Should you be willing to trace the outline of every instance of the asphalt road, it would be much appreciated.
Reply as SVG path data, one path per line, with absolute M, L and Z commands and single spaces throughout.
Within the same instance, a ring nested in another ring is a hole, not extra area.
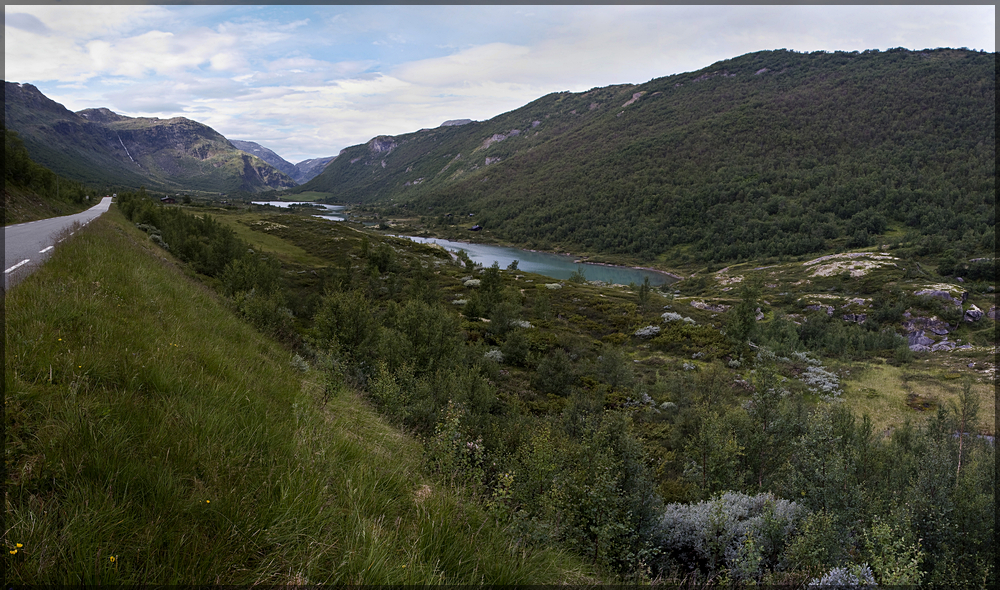
M 108 210 L 112 202 L 112 197 L 104 197 L 100 203 L 85 211 L 77 214 L 52 218 L 4 227 L 4 287 L 5 291 L 15 285 L 47 259 L 57 244 L 77 230 Z

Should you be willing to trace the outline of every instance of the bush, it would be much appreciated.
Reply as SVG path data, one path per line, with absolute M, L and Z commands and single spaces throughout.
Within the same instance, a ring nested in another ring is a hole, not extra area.
M 692 504 L 668 504 L 661 518 L 657 534 L 658 544 L 666 559 L 660 565 L 665 571 L 673 560 L 690 569 L 698 569 L 710 575 L 717 574 L 724 569 L 737 579 L 758 579 L 766 569 L 774 568 L 805 510 L 794 502 L 777 498 L 767 492 L 755 496 L 729 491 L 711 500 Z
M 563 396 L 569 393 L 569 388 L 576 380 L 576 373 L 569 355 L 563 349 L 556 349 L 542 359 L 532 380 L 532 386 L 540 392 Z
M 876 587 L 877 585 L 870 567 L 866 563 L 859 566 L 853 565 L 846 567 L 836 567 L 832 569 L 820 578 L 811 580 L 809 586 L 844 588 Z

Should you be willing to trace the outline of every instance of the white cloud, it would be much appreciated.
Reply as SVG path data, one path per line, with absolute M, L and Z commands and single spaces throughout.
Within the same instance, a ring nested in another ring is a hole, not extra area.
M 550 92 L 632 83 L 709 66 L 713 62 L 760 50 L 786 48 L 802 51 L 868 48 L 962 46 L 995 50 L 995 6 L 674 6 L 670 5 L 321 7 L 200 5 L 163 7 L 5 6 L 5 69 L 8 79 L 34 83 L 54 80 L 55 99 L 74 107 L 107 106 L 124 114 L 167 117 L 180 114 L 205 122 L 230 137 L 260 141 L 290 160 L 336 154 L 344 146 L 361 143 L 378 134 L 402 134 L 457 118 L 487 119 L 523 105 Z
M 5 13 L 21 13 L 30 15 L 41 22 L 58 37 L 73 39 L 91 39 L 96 36 L 119 35 L 172 18 L 171 14 L 166 8 L 157 6 L 134 6 L 40 5 L 4 5 Z

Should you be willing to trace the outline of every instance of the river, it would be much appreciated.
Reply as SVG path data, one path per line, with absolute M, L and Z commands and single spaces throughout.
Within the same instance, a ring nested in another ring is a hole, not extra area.
M 641 284 L 647 276 L 651 285 L 658 286 L 675 283 L 677 279 L 665 273 L 643 269 L 592 263 L 577 263 L 571 255 L 538 252 L 508 247 L 456 242 L 442 239 L 407 236 L 396 236 L 422 243 L 434 243 L 453 251 L 464 250 L 473 261 L 487 268 L 496 261 L 502 269 L 508 267 L 514 260 L 518 260 L 518 269 L 558 279 L 568 279 L 575 271 L 583 272 L 588 281 L 595 280 L 615 284 Z
M 315 208 L 317 212 L 314 216 L 333 221 L 344 221 L 345 217 L 343 213 L 345 206 L 341 205 L 330 205 L 321 203 L 305 202 L 265 201 L 254 201 L 253 204 L 258 205 L 267 205 L 282 208 L 288 208 L 294 205 L 301 206 L 307 206 Z

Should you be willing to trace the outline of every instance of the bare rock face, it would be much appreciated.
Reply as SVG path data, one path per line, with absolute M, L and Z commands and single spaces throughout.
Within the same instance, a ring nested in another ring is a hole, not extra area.
M 379 136 L 369 141 L 369 149 L 375 154 L 389 152 L 397 146 L 397 144 L 392 136 Z

